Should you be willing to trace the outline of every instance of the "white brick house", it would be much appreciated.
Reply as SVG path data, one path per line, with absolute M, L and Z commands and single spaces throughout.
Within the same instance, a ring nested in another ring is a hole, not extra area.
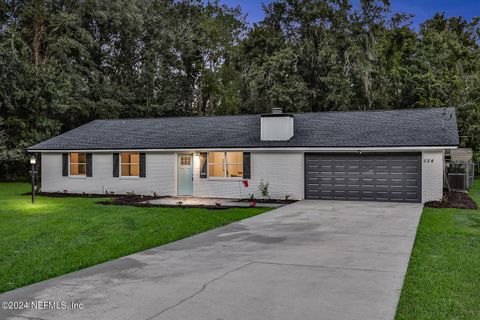
M 31 147 L 28 151 L 41 154 L 41 187 L 43 192 L 98 193 L 127 193 L 167 195 L 171 196 L 186 195 L 205 197 L 247 198 L 252 194 L 259 196 L 258 186 L 261 180 L 269 183 L 271 198 L 356 200 L 379 201 L 424 202 L 441 199 L 442 195 L 444 150 L 457 148 L 458 144 L 457 125 L 453 109 L 440 109 L 436 108 L 364 112 L 339 112 L 292 114 L 277 113 L 262 115 L 114 120 L 97 120 Z

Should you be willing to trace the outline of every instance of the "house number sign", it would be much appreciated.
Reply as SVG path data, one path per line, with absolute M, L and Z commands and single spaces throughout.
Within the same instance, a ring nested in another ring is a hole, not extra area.
M 423 162 L 426 163 L 433 163 L 434 161 L 434 159 L 428 158 L 426 158 L 426 160 L 425 158 Z

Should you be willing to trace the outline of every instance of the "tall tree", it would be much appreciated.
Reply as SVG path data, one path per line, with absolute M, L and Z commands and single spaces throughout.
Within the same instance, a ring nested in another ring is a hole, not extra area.
M 114 0 L 110 1 L 90 0 L 3 0 L 0 4 L 0 179 L 13 179 L 27 173 L 25 148 L 33 144 L 97 118 L 106 118 L 249 113 L 269 112 L 273 107 L 282 107 L 287 111 L 363 110 L 389 108 L 457 107 L 462 146 L 473 147 L 480 162 L 480 82 L 479 19 L 447 18 L 442 14 L 437 14 L 416 29 L 411 26 L 411 14 L 391 14 L 389 0 L 361 0 L 353 7 L 350 0 L 276 0 L 264 6 L 265 18 L 248 29 L 241 10 L 223 5 L 217 0 Z

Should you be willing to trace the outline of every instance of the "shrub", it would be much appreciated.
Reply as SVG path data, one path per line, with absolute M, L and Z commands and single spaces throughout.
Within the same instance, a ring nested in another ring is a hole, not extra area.
M 269 182 L 262 179 L 261 180 L 259 184 L 259 190 L 260 194 L 263 199 L 270 199 L 269 184 Z

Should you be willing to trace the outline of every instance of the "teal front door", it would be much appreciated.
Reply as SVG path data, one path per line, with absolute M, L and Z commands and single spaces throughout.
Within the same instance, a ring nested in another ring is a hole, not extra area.
M 180 196 L 189 196 L 193 195 L 193 170 L 192 155 L 179 155 L 177 162 L 177 194 Z

